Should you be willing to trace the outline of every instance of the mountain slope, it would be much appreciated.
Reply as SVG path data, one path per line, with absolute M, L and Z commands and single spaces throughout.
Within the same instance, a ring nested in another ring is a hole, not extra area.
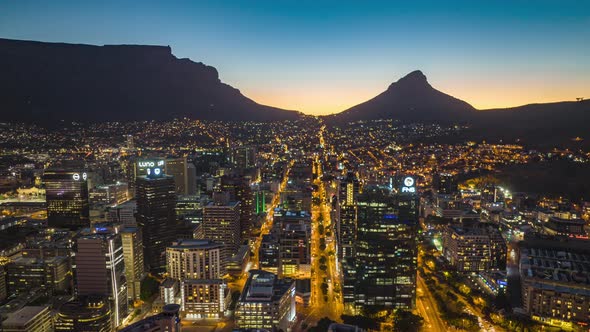
M 464 120 L 475 110 L 470 104 L 434 89 L 428 82 L 425 75 L 420 71 L 414 71 L 389 86 L 387 90 L 372 99 L 348 109 L 342 112 L 328 117 L 327 119 L 339 122 L 387 118 L 392 118 L 407 121 L 455 122 Z
M 100 46 L 23 41 L 0 39 L 0 113 L 5 121 L 13 120 L 42 123 L 64 120 L 89 121 L 108 121 L 166 119 L 185 116 L 198 119 L 219 120 L 254 120 L 258 121 L 292 119 L 300 116 L 297 112 L 261 105 L 242 95 L 239 90 L 221 82 L 215 68 L 186 59 L 179 59 L 173 56 L 170 47 L 129 45 L 112 45 Z
M 573 138 L 580 137 L 584 138 L 583 146 L 590 146 L 590 132 L 588 123 L 590 123 L 590 100 L 579 101 L 532 104 L 509 108 L 484 110 L 475 112 L 469 122 L 473 124 L 474 134 L 484 138 L 511 140 L 518 140 L 528 143 L 540 143 L 548 146 L 566 143 L 570 144 Z

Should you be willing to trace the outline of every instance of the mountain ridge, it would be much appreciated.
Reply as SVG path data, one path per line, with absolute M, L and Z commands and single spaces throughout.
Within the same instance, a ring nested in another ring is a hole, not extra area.
M 161 120 L 176 117 L 186 117 L 208 120 L 264 121 L 292 119 L 298 118 L 301 114 L 297 112 L 259 104 L 243 95 L 239 90 L 221 81 L 216 68 L 185 58 L 174 57 L 170 46 L 145 45 L 91 45 L 0 39 L 0 99 L 0 111 L 5 121 L 52 122 L 60 120 L 95 121 Z

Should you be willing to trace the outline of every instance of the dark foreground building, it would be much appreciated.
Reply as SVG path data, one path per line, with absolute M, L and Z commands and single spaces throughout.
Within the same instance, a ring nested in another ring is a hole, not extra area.
M 355 260 L 356 272 L 354 283 L 355 300 L 354 305 L 356 310 L 374 306 L 382 306 L 386 308 L 413 309 L 415 305 L 415 290 L 416 284 L 418 205 L 417 198 L 414 193 L 401 192 L 393 195 L 387 189 L 374 187 L 366 189 L 358 198 L 358 229 Z
M 163 269 L 166 263 L 165 256 L 166 247 L 174 240 L 176 225 L 175 205 L 176 205 L 175 183 L 173 178 L 160 173 L 156 174 L 152 173 L 151 175 L 141 176 L 136 179 L 137 217 L 137 223 L 142 232 L 144 249 L 144 260 L 149 269 Z

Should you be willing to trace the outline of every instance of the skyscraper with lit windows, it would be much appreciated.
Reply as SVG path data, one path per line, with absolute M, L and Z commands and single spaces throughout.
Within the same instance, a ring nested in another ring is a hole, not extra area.
M 103 228 L 96 228 L 89 234 L 83 235 L 78 238 L 76 245 L 76 257 L 75 255 L 76 268 L 75 275 L 77 295 L 80 296 L 97 296 L 96 295 L 108 297 L 112 311 L 114 326 L 119 326 L 127 315 L 128 311 L 127 285 L 122 241 L 121 236 L 115 230 Z
M 152 170 L 149 175 L 139 177 L 136 179 L 137 221 L 138 226 L 141 230 L 143 238 L 144 258 L 146 265 L 151 269 L 162 269 L 166 266 L 165 254 L 166 248 L 174 239 L 176 224 L 177 226 L 175 210 L 176 203 L 175 184 L 174 179 L 170 176 L 164 175 L 160 172 L 156 173 Z
M 88 189 L 87 174 L 81 167 L 76 169 L 51 168 L 44 171 L 43 179 L 46 189 L 47 215 L 48 225 L 51 227 L 76 229 L 89 226 L 89 194 Z
M 418 207 L 417 197 L 415 193 L 415 184 L 412 180 L 411 186 L 406 186 L 407 190 L 400 190 L 398 194 L 392 194 L 387 188 L 377 187 L 366 189 L 358 198 L 358 231 L 355 256 L 356 273 L 354 282 L 355 308 L 360 309 L 364 307 L 382 307 L 394 309 L 412 309 L 415 305 L 415 292 L 416 282 Z

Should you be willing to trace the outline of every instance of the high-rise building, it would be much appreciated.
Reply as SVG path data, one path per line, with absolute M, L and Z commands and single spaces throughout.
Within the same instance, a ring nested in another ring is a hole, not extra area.
M 359 182 L 356 176 L 353 172 L 348 172 L 345 178 L 341 179 L 339 183 L 338 202 L 336 206 L 337 211 L 336 230 L 336 235 L 338 246 L 338 259 L 342 267 L 343 283 L 343 300 L 349 311 L 353 306 L 355 297 L 354 290 L 354 282 L 356 270 L 354 261 L 355 253 L 355 246 L 357 234 L 357 200 L 360 190 Z
M 245 176 L 230 176 L 226 175 L 221 178 L 221 190 L 230 193 L 230 200 L 240 202 L 240 232 L 242 241 L 249 237 L 253 226 L 253 194 L 249 184 L 250 182 Z
M 400 194 L 392 195 L 387 188 L 372 188 L 365 190 L 358 198 L 358 230 L 355 261 L 356 271 L 354 284 L 355 302 L 356 310 L 365 307 L 378 307 L 412 309 L 415 304 L 415 289 L 416 281 L 418 206 L 414 180 L 407 180 L 406 190 L 400 190 Z
M 128 306 L 127 285 L 125 273 L 125 265 L 121 235 L 113 232 L 109 229 L 95 228 L 91 234 L 83 235 L 78 238 L 76 246 L 76 254 L 75 258 L 76 266 L 75 274 L 76 278 L 76 287 L 78 296 L 93 296 L 97 295 L 107 297 L 110 302 L 110 308 L 112 308 L 113 320 L 115 326 L 119 326 L 127 315 L 128 311 Z
M 62 305 L 55 317 L 55 331 L 60 332 L 77 332 L 82 331 L 105 332 L 109 332 L 113 331 L 115 327 L 112 320 L 113 314 L 112 314 L 109 300 L 105 298 L 97 296 L 84 296 L 72 301 L 68 302 Z
M 230 257 L 237 253 L 240 243 L 240 202 L 231 202 L 217 197 L 214 202 L 210 202 L 204 209 L 202 228 L 202 234 L 204 238 L 209 239 L 224 245 L 224 253 L 222 253 L 223 261 L 227 262 Z
M 140 298 L 140 285 L 145 272 L 144 270 L 143 243 L 141 232 L 138 227 L 125 227 L 121 232 L 124 259 L 128 290 L 128 298 L 131 300 L 135 300 Z
M 50 332 L 54 331 L 53 327 L 53 323 L 49 307 L 43 306 L 26 306 L 13 313 L 8 314 L 7 318 L 2 323 L 1 331 L 5 332 Z
M 173 241 L 175 232 L 176 222 L 175 207 L 176 201 L 175 186 L 173 178 L 162 174 L 160 169 L 159 174 L 152 170 L 150 175 L 142 176 L 136 179 L 137 188 L 136 192 L 137 208 L 137 223 L 142 233 L 144 250 L 144 260 L 149 269 L 160 269 L 165 266 L 165 251 L 167 246 Z
M 221 318 L 229 302 L 227 284 L 221 279 L 223 274 L 222 257 L 223 245 L 209 240 L 188 240 L 184 239 L 173 243 L 166 251 L 168 272 L 169 276 L 180 282 L 181 302 L 181 308 L 182 316 L 187 319 L 216 318 Z
M 186 157 L 181 157 L 179 158 L 174 158 L 166 159 L 166 174 L 171 176 L 174 178 L 175 186 L 175 191 L 177 195 L 196 195 L 196 169 L 193 163 L 188 161 Z
M 89 226 L 89 207 L 88 178 L 87 174 L 82 168 L 74 170 L 54 168 L 45 170 L 43 178 L 46 189 L 47 215 L 48 225 L 51 227 L 76 229 Z
M 289 331 L 296 318 L 295 291 L 295 281 L 288 279 L 279 279 L 275 274 L 260 270 L 251 270 L 247 281 L 244 287 L 236 308 L 236 322 L 238 327 L 244 329 L 257 329 L 278 330 Z

